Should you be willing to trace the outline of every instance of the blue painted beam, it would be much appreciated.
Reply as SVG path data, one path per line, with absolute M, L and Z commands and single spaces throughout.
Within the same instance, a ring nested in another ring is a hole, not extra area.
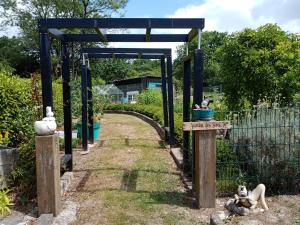
M 61 31 L 57 29 L 51 28 L 52 29 L 48 29 L 48 31 L 50 34 L 51 35 L 62 41 L 64 41 L 64 36 L 65 34 Z
M 147 35 L 141 34 L 107 34 L 106 37 L 108 42 L 145 42 L 146 36 Z M 150 42 L 188 42 L 188 35 L 186 34 L 153 34 L 152 33 Z M 98 34 L 65 34 L 64 37 L 66 42 L 102 42 L 102 40 L 99 36 Z
M 147 28 L 146 31 L 146 36 L 145 40 L 146 42 L 150 42 L 151 38 L 151 28 Z
M 82 48 L 81 51 L 81 53 L 95 54 L 98 53 L 102 54 L 103 53 L 113 53 L 117 54 L 120 53 L 124 53 L 129 54 L 127 53 L 140 54 L 149 54 L 153 53 L 155 54 L 159 54 L 159 53 L 167 55 L 171 55 L 171 49 L 169 48 Z
M 118 28 L 150 28 L 154 29 L 157 28 L 164 29 L 193 28 L 203 29 L 205 21 L 204 18 L 88 18 L 84 19 L 74 18 L 62 18 L 58 19 L 50 18 L 48 19 L 40 19 L 38 22 L 40 29 L 57 28 Z
M 146 55 L 132 54 L 117 54 L 114 53 L 110 54 L 88 54 L 88 58 L 111 58 L 128 59 L 160 59 L 165 56 L 161 54 L 150 55 Z
M 106 36 L 107 35 L 103 33 L 99 28 L 95 28 L 95 30 L 99 37 L 103 42 L 107 42 L 108 41 Z

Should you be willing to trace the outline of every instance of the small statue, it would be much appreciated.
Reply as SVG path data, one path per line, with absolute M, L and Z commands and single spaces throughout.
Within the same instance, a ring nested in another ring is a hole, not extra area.
M 245 216 L 252 212 L 264 212 L 264 210 L 268 210 L 268 207 L 265 200 L 265 191 L 266 189 L 264 184 L 259 184 L 255 189 L 251 191 L 247 191 L 246 187 L 241 185 L 238 188 L 238 194 L 235 194 L 234 199 L 229 199 L 225 205 L 225 209 L 226 208 L 230 211 L 239 215 Z M 256 208 L 259 200 L 260 200 L 262 205 L 263 209 Z
M 40 121 L 36 121 L 34 124 L 34 128 L 37 135 L 42 135 L 40 136 L 46 135 L 50 135 L 55 133 L 57 126 L 55 119 L 54 114 L 52 111 L 50 106 L 47 106 L 46 109 L 46 117 L 45 117 Z
M 240 185 L 238 188 L 238 194 L 239 195 L 235 194 L 235 202 L 236 204 L 240 203 L 243 206 L 252 209 L 256 208 L 257 205 L 259 200 L 260 200 L 262 205 L 265 210 L 268 210 L 268 207 L 265 201 L 265 191 L 266 189 L 264 184 L 259 184 L 255 189 L 251 191 L 247 191 L 246 187 Z

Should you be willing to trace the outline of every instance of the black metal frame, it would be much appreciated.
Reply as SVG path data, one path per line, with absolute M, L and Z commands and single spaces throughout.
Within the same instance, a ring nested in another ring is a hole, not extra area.
M 63 56 L 62 73 L 64 86 L 63 94 L 65 133 L 68 137 L 65 137 L 65 154 L 72 155 L 71 137 L 68 122 L 70 125 L 72 116 L 70 108 L 71 104 L 70 99 L 70 89 L 69 85 L 70 71 L 68 42 L 188 42 L 198 35 L 198 48 L 200 48 L 200 43 L 201 31 L 204 27 L 204 19 L 202 18 L 103 18 L 73 19 L 51 19 L 42 19 L 38 20 L 40 40 L 40 57 L 42 84 L 42 89 L 43 111 L 45 116 L 46 106 L 53 106 L 52 85 L 51 67 L 50 46 L 49 34 L 60 40 L 62 44 Z M 194 103 L 202 102 L 203 65 L 203 55 L 199 49 L 195 51 L 194 91 Z M 167 55 L 168 90 L 169 94 L 168 100 L 169 104 L 169 111 L 164 107 L 164 117 L 169 116 L 169 124 L 165 122 L 165 126 L 170 126 L 170 133 L 174 133 L 174 125 L 173 102 L 172 71 L 172 60 L 171 55 Z M 134 54 L 126 54 L 120 50 L 119 54 L 114 54 L 109 50 L 105 50 L 109 52 L 97 57 L 102 58 L 111 58 L 115 57 L 126 58 L 152 58 L 161 60 L 162 72 L 162 81 L 164 86 L 165 71 L 164 67 L 165 61 L 161 56 L 156 56 L 148 54 L 144 55 L 140 53 Z M 145 29 L 145 34 L 105 34 L 102 29 L 115 29 L 134 28 Z M 187 29 L 191 29 L 188 34 L 151 34 L 151 29 Z M 82 32 L 81 34 L 64 33 L 58 29 L 66 29 L 70 28 L 93 29 L 95 33 Z M 89 75 L 84 71 L 83 82 L 85 86 L 89 81 Z M 187 101 L 190 97 L 188 92 L 186 92 L 185 100 L 182 105 L 189 108 Z M 68 161 L 67 168 L 72 171 L 72 161 Z M 167 97 L 163 96 L 164 106 L 167 102 Z M 170 143 L 174 144 L 174 139 L 170 138 Z M 187 110 L 184 117 L 187 118 Z M 88 113 L 83 112 L 84 116 Z M 84 64 L 83 69 L 86 69 Z M 184 89 L 187 90 L 187 85 Z
M 132 59 L 160 59 L 161 63 L 162 89 L 163 102 L 164 116 L 164 124 L 166 129 L 170 132 L 166 132 L 166 136 L 171 145 L 175 144 L 174 143 L 174 118 L 171 113 L 168 116 L 168 111 L 173 112 L 173 84 L 169 85 L 170 80 L 172 83 L 172 65 L 170 62 L 167 64 L 168 76 L 168 84 L 169 88 L 167 88 L 166 76 L 165 71 L 165 58 L 170 60 L 171 54 L 171 49 L 167 49 L 163 48 L 159 49 L 151 48 L 82 48 L 81 52 L 85 57 L 89 59 L 94 58 L 109 58 Z M 91 132 L 93 129 L 93 121 L 91 117 L 93 113 L 92 101 L 89 101 L 88 108 L 89 108 L 88 117 L 90 118 L 89 123 L 89 128 Z M 87 134 L 83 134 L 81 138 L 87 138 Z M 81 126 L 85 127 L 88 125 L 84 122 Z M 92 84 L 90 83 L 88 89 L 92 89 Z M 90 75 L 90 69 L 88 65 L 87 70 Z M 85 144 L 82 149 L 87 150 Z M 86 130 L 82 128 L 82 132 L 86 132 Z M 82 91 L 85 91 L 85 88 L 82 88 Z M 86 108 L 82 110 L 85 112 Z M 86 140 L 81 143 L 87 142 Z M 82 96 L 86 96 L 83 93 Z M 87 100 L 83 100 L 84 103 Z M 84 77 L 85 72 L 83 72 Z M 170 124 L 170 127 L 167 126 Z

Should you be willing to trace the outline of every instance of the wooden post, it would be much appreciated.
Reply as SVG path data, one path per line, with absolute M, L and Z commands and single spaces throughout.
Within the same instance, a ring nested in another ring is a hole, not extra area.
M 195 186 L 197 205 L 200 208 L 215 208 L 215 204 L 216 186 L 215 182 L 216 178 L 216 145 L 215 140 L 216 134 L 216 130 L 210 130 L 208 131 L 196 131 L 195 134 Z
M 190 130 L 195 131 L 195 170 L 194 177 L 195 179 L 194 188 L 196 195 L 196 201 L 198 208 L 215 208 L 216 194 L 216 130 L 221 129 L 229 129 L 230 125 L 228 121 L 198 121 L 196 122 L 185 122 L 183 126 L 183 130 L 186 131 Z
M 57 134 L 53 135 L 43 136 L 36 136 L 35 140 L 36 142 L 36 167 L 37 183 L 37 187 L 38 209 L 39 215 L 44 214 L 52 214 L 57 217 L 61 209 L 61 197 L 60 174 L 60 168 L 59 145 L 59 139 Z

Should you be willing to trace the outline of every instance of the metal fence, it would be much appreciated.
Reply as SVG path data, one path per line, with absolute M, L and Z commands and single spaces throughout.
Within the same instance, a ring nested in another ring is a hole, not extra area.
M 300 193 L 300 112 L 299 108 L 276 108 L 272 109 L 264 108 L 253 110 L 230 112 L 216 112 L 216 119 L 230 120 L 232 125 L 232 129 L 222 136 L 225 136 L 217 140 L 217 188 L 219 195 L 235 193 L 238 184 L 246 184 L 251 188 L 255 187 L 258 183 L 264 183 L 267 187 L 267 192 L 271 194 L 286 193 L 284 194 Z

